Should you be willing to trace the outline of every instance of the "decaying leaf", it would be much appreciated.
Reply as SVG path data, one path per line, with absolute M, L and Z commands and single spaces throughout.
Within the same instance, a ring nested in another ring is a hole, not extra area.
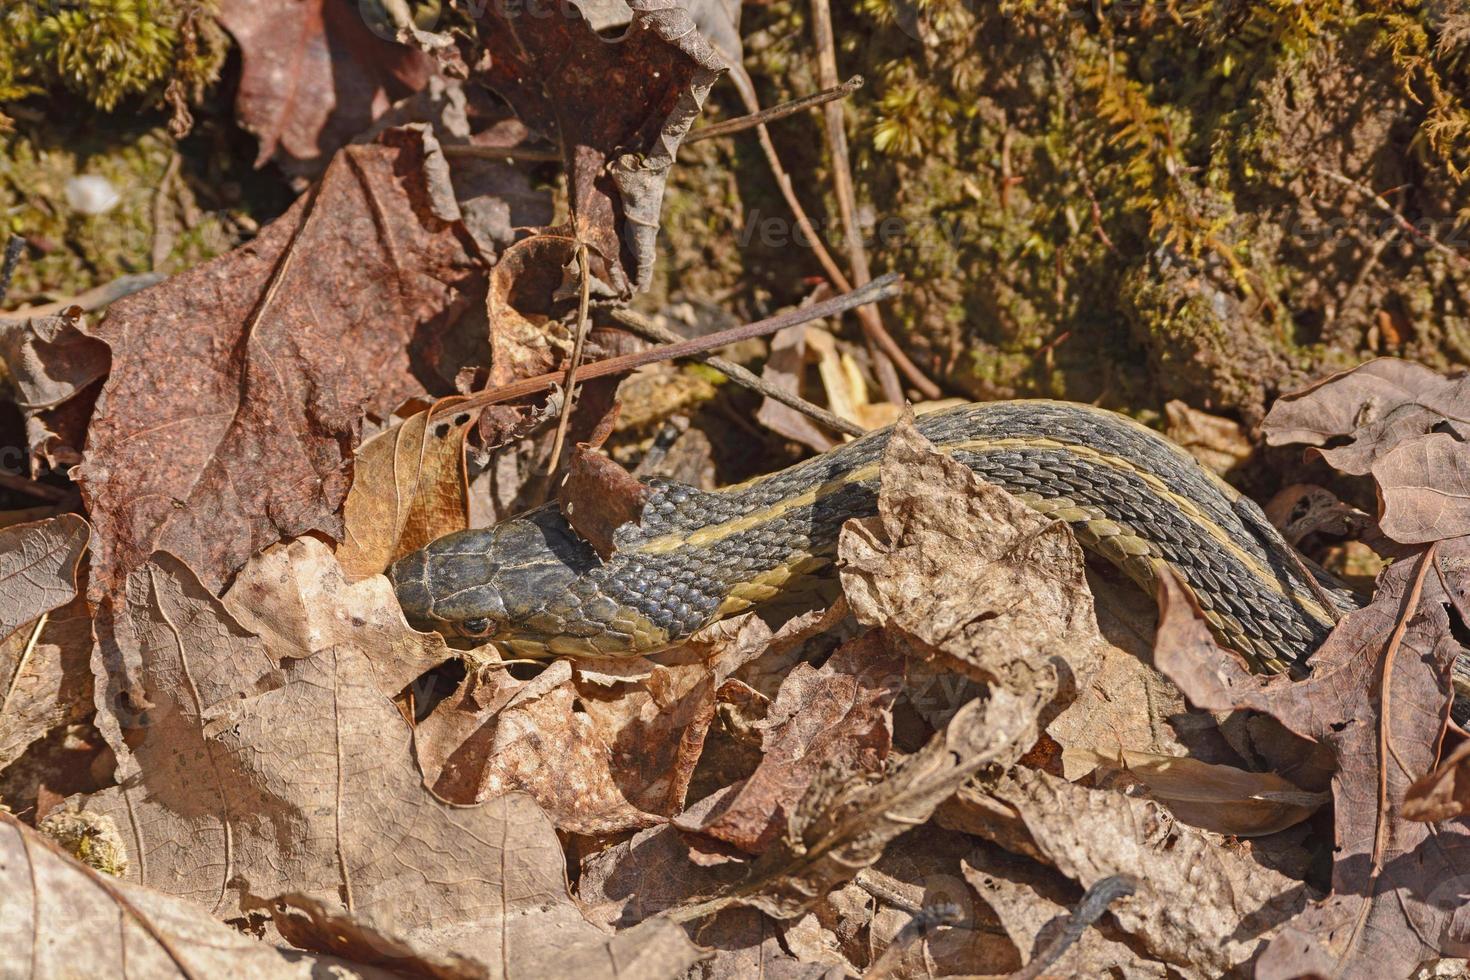
M 554 16 L 527 16 L 519 9 L 491 3 L 476 10 L 480 52 L 466 57 L 474 69 L 473 77 L 508 101 L 522 120 L 558 143 L 568 178 L 571 214 L 570 236 L 593 249 L 598 279 L 616 295 L 626 296 L 650 282 L 664 186 L 679 146 L 725 64 L 695 29 L 687 10 L 667 0 L 631 0 L 632 22 L 617 44 L 609 44 L 597 34 L 578 5 L 569 4 Z
M 431 420 L 432 407 L 416 413 L 363 443 L 356 452 L 352 486 L 345 499 L 343 513 L 344 537 L 336 557 L 349 578 L 358 579 L 383 572 L 391 562 L 442 535 L 468 526 L 468 489 L 464 458 L 464 439 L 473 421 L 470 412 L 459 418 L 444 416 Z M 454 402 L 450 399 L 434 407 L 448 409 Z
M 0 811 L 0 943 L 10 967 L 25 964 L 30 976 L 121 976 L 157 978 L 244 975 L 270 980 L 306 980 L 328 973 L 334 977 L 390 980 L 391 974 L 330 957 L 318 957 L 278 948 L 217 922 L 195 904 L 110 878 L 64 855 L 39 834 Z
M 558 488 L 557 497 L 561 512 L 577 533 L 591 545 L 601 558 L 606 560 L 614 554 L 616 532 L 619 527 L 639 520 L 644 506 L 651 492 L 648 486 L 631 475 L 626 469 L 593 448 L 580 444 L 573 451 L 567 475 Z
M 92 336 L 83 318 L 62 315 L 16 320 L 0 319 L 0 360 L 12 381 L 13 401 L 25 417 L 32 470 L 65 468 L 78 460 L 98 386 L 110 369 L 110 356 L 106 344 Z
M 1347 614 L 1312 660 L 1312 677 L 1295 683 L 1281 677 L 1266 683 L 1245 673 L 1240 664 L 1228 656 L 1199 656 L 1199 648 L 1183 642 L 1160 654 L 1160 665 L 1197 705 L 1217 711 L 1246 707 L 1271 714 L 1296 733 L 1327 745 L 1339 765 L 1332 786 L 1336 817 L 1332 894 L 1290 923 L 1260 958 L 1258 977 L 1288 977 L 1314 972 L 1345 977 L 1404 975 L 1426 959 L 1464 949 L 1470 933 L 1464 898 L 1470 888 L 1470 837 L 1462 821 L 1428 825 L 1407 820 L 1404 810 L 1409 783 L 1432 767 L 1450 699 L 1449 668 L 1460 648 L 1450 634 L 1448 617 L 1426 564 L 1430 556 L 1395 563 L 1380 579 L 1380 589 L 1371 605 Z
M 370 29 L 365 8 L 339 0 L 304 0 L 279 8 L 243 0 L 223 0 L 218 17 L 241 48 L 242 68 L 236 107 L 240 123 L 260 139 L 257 167 L 274 157 L 287 172 L 313 177 L 324 168 L 334 152 L 364 130 L 395 101 L 422 87 L 432 72 L 431 60 L 421 52 L 390 41 Z
M 248 245 L 118 302 L 96 334 L 112 348 L 113 368 L 99 400 L 78 477 L 95 529 L 91 599 L 117 593 L 130 570 L 158 548 L 178 554 L 214 589 L 253 554 L 280 539 L 315 530 L 340 538 L 351 454 L 364 408 L 385 416 L 407 397 L 424 393 L 416 371 L 424 350 L 448 331 L 462 312 L 476 304 L 485 281 L 473 246 L 463 229 L 434 215 L 426 195 L 422 136 L 384 134 L 393 144 L 349 147 L 331 165 L 319 186 Z
M 1057 874 L 1036 864 L 979 848 L 968 855 L 962 864 L 964 878 L 988 907 L 993 910 L 1022 960 L 1029 963 L 1071 912 L 1065 903 L 1071 900 Z M 1087 976 L 1168 977 L 1168 966 L 1147 960 L 1116 937 L 1091 928 L 1048 971 L 1047 976 Z
M 323 611 L 285 601 L 259 637 L 242 628 L 177 559 L 162 553 L 133 573 L 115 633 L 149 705 L 140 715 L 111 717 L 121 785 L 89 798 L 87 808 L 113 815 L 133 859 L 128 878 L 194 901 L 221 915 L 236 915 L 294 891 L 352 913 L 369 926 L 492 962 L 545 954 L 547 930 L 566 946 L 595 933 L 566 899 L 558 845 L 550 823 L 530 799 L 513 793 L 476 808 L 453 807 L 423 792 L 406 722 L 384 691 L 402 682 L 384 644 L 394 638 L 367 621 L 345 638 L 323 630 Z M 399 617 L 380 590 L 378 617 Z M 355 616 L 338 608 L 326 613 L 347 628 Z M 377 578 L 348 588 L 388 587 Z

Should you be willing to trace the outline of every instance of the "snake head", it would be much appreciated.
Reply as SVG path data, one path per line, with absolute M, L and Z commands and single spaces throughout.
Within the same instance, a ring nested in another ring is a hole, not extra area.
M 387 571 L 405 616 L 414 627 L 481 641 L 516 631 L 528 621 L 538 619 L 549 601 L 558 598 L 579 576 L 597 564 L 596 554 L 567 525 L 553 503 L 487 529 L 473 529 L 448 534 L 395 561 Z

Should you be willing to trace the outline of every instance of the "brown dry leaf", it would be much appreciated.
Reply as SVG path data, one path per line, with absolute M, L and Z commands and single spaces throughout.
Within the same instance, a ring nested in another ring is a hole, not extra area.
M 363 131 L 395 101 L 421 88 L 433 72 L 428 56 L 375 34 L 365 18 L 366 8 L 339 0 L 302 0 L 280 7 L 250 0 L 222 0 L 218 17 L 240 47 L 243 62 L 235 110 L 242 126 L 260 139 L 257 167 L 274 157 L 289 174 L 312 177 L 321 172 L 335 151 Z
M 416 744 L 427 784 L 443 799 L 462 804 L 491 799 L 512 790 L 530 793 L 563 829 L 592 836 L 651 826 L 679 809 L 714 710 L 713 681 L 704 665 L 670 668 L 651 664 L 648 675 L 608 691 L 601 679 L 579 686 L 571 660 L 557 660 L 528 683 L 483 673 L 458 696 L 446 700 L 419 726 Z
M 319 957 L 279 948 L 216 922 L 194 904 L 110 878 L 60 853 L 46 839 L 7 814 L 0 813 L 0 949 L 4 949 L 7 965 L 31 977 L 92 976 L 126 976 L 132 978 L 187 978 L 209 976 L 248 976 L 262 980 L 303 980 L 323 976 L 387 980 L 396 975 L 329 957 Z
M 392 561 L 421 547 L 437 537 L 468 526 L 468 489 L 464 458 L 464 440 L 474 420 L 468 416 L 431 422 L 432 408 L 417 413 L 363 443 L 356 452 L 352 485 L 343 507 L 344 536 L 336 556 L 348 578 L 354 581 L 383 572 Z M 447 408 L 455 399 L 434 406 Z
M 761 854 L 785 827 L 787 815 L 819 774 L 881 772 L 892 739 L 892 704 L 903 685 L 905 657 L 889 648 L 878 634 L 871 632 L 842 646 L 821 668 L 799 663 L 782 685 L 763 722 L 756 724 L 761 732 L 763 757 L 757 769 L 697 825 L 676 820 L 676 826 L 730 843 L 751 854 Z
M 981 681 L 998 680 L 1045 703 L 1063 680 L 1069 689 L 1095 671 L 1104 643 L 1097 630 L 1082 552 L 1065 523 L 1045 519 L 1004 491 L 980 479 L 968 467 L 941 454 L 905 419 L 897 425 L 882 457 L 877 518 L 846 523 L 839 542 L 842 588 L 858 621 L 902 637 L 915 654 Z
M 1284 977 L 1316 972 L 1345 978 L 1408 974 L 1422 961 L 1452 951 L 1463 951 L 1470 940 L 1470 907 L 1462 904 L 1470 882 L 1470 834 L 1462 820 L 1429 825 L 1408 820 L 1403 811 L 1410 782 L 1432 768 L 1450 697 L 1449 668 L 1460 649 L 1449 632 L 1449 619 L 1433 574 L 1424 575 L 1425 596 L 1409 614 L 1392 661 L 1392 679 L 1382 678 L 1388 648 L 1417 575 L 1428 572 L 1423 555 L 1395 563 L 1380 579 L 1380 589 L 1371 605 L 1347 614 L 1312 660 L 1312 677 L 1296 683 L 1280 678 L 1268 683 L 1248 675 L 1237 662 L 1186 638 L 1189 622 L 1178 627 L 1181 640 L 1159 650 L 1159 663 L 1195 704 L 1215 711 L 1244 707 L 1266 712 L 1297 733 L 1329 747 L 1339 767 L 1331 782 L 1336 816 L 1332 894 L 1294 920 L 1263 954 L 1257 970 L 1260 977 Z
M 1143 784 L 1150 797 L 1167 805 L 1174 816 L 1191 825 L 1217 833 L 1241 837 L 1261 836 L 1274 833 L 1307 819 L 1331 799 L 1329 794 L 1304 791 L 1286 779 L 1271 772 L 1254 772 L 1186 757 L 1178 757 L 1121 749 L 1111 755 L 1089 747 L 1066 748 L 1063 754 L 1068 774 L 1091 772 L 1105 788 L 1117 777 Z
M 1243 462 L 1252 454 L 1253 447 L 1239 423 L 1230 419 L 1200 411 L 1179 400 L 1171 400 L 1164 406 L 1167 422 L 1165 433 L 1173 441 L 1187 449 L 1202 465 L 1222 476 Z
M 664 186 L 679 146 L 724 65 L 695 28 L 688 12 L 668 0 L 631 0 L 632 23 L 614 45 L 598 35 L 574 4 L 548 17 L 516 16 L 513 9 L 492 3 L 476 10 L 480 52 L 465 57 L 475 70 L 474 78 L 504 98 L 528 126 L 543 132 L 560 146 L 568 179 L 571 217 L 568 236 L 592 248 L 597 279 L 615 295 L 626 296 L 650 282 Z
M 79 460 L 93 403 L 102 379 L 108 374 L 111 360 L 107 345 L 93 337 L 84 320 L 63 315 L 13 321 L 0 318 L 0 358 L 12 381 L 11 396 L 25 418 L 33 472 L 45 468 L 62 469 Z
M 314 529 L 339 538 L 351 456 L 365 408 L 382 415 L 423 388 L 415 372 L 424 354 L 476 300 L 485 280 L 466 232 L 432 212 L 423 167 L 426 151 L 421 134 L 392 132 L 393 145 L 355 146 L 343 150 L 317 188 L 246 246 L 114 304 L 97 335 L 111 346 L 114 369 L 103 390 L 77 477 L 96 529 L 92 599 L 118 593 L 128 573 L 157 548 L 175 552 L 216 589 L 258 549 Z
M 90 527 L 81 517 L 68 514 L 43 521 L 0 528 L 0 639 L 7 638 L 24 624 L 71 601 L 77 594 L 77 567 L 89 543 Z
M 1321 447 L 1334 438 L 1351 437 L 1349 444 L 1319 451 L 1336 470 L 1357 475 L 1367 474 L 1378 455 L 1407 438 L 1422 435 L 1444 421 L 1470 423 L 1470 377 L 1450 380 L 1417 363 L 1381 357 L 1281 396 L 1270 409 L 1262 427 L 1269 445 L 1304 444 Z
M 557 498 L 561 512 L 577 533 L 590 544 L 603 560 L 609 559 L 615 551 L 615 535 L 619 527 L 639 520 L 650 493 L 649 487 L 631 475 L 625 468 L 595 449 L 580 443 L 573 451 L 566 476 L 558 487 Z
M 1432 823 L 1464 816 L 1470 808 L 1470 742 L 1465 740 L 1432 771 L 1414 782 L 1407 790 L 1403 814 L 1406 819 Z
M 142 715 L 112 719 L 128 741 L 118 742 L 120 786 L 89 798 L 88 809 L 110 814 L 124 834 L 132 879 L 199 903 L 218 915 L 233 916 L 292 892 L 352 913 L 367 927 L 492 963 L 525 963 L 595 935 L 565 895 L 562 854 L 551 824 L 528 797 L 510 794 L 475 809 L 449 806 L 426 794 L 412 756 L 409 727 L 387 695 L 413 669 L 392 663 L 381 621 L 397 617 L 380 578 L 346 587 L 360 596 L 367 587 L 378 587 L 379 627 L 367 620 L 347 638 L 316 635 L 354 625 L 352 612 L 325 626 L 309 600 L 288 601 L 267 621 L 273 631 L 257 638 L 240 626 L 175 557 L 162 554 L 133 573 L 116 632 L 152 705 Z
M 1140 883 L 1135 894 L 1110 906 L 1117 923 L 1155 957 L 1167 963 L 1217 976 L 1248 961 L 1263 943 L 1262 936 L 1294 916 L 1306 902 L 1303 885 L 1264 867 L 1204 832 L 1175 822 L 1159 804 L 1108 791 L 1086 789 L 1039 771 L 1020 768 L 989 791 L 990 798 L 1010 809 L 1022 823 L 1041 859 L 1086 888 L 1114 874 L 1130 874 Z
M 1470 438 L 1470 377 L 1448 379 L 1416 363 L 1380 358 L 1280 398 L 1266 418 L 1265 429 L 1270 444 L 1303 443 L 1320 447 L 1333 438 L 1349 437 L 1346 445 L 1315 451 L 1341 472 L 1362 475 L 1371 472 L 1380 487 L 1383 510 L 1381 528 L 1388 537 L 1407 543 L 1422 543 L 1470 533 L 1470 472 L 1465 445 Z
M 763 380 L 793 395 L 799 395 L 806 364 L 806 339 L 808 329 L 816 329 L 813 324 L 803 324 L 779 330 L 770 340 L 770 352 L 760 373 Z M 755 417 L 760 424 L 786 438 L 808 446 L 819 452 L 824 452 L 839 444 L 839 440 L 821 428 L 806 415 L 770 398 L 764 397 Z
M 1074 899 L 1056 872 L 1000 852 L 975 849 L 961 862 L 964 878 L 984 903 L 992 910 L 1023 962 L 1030 962 L 1072 912 L 1067 903 Z M 1046 971 L 1049 976 L 1095 977 L 1119 975 L 1131 978 L 1165 978 L 1171 976 L 1168 966 L 1145 959 L 1116 936 L 1091 927 Z M 984 965 L 987 972 L 1018 969 L 998 962 Z
M 0 771 L 5 769 L 32 745 L 57 727 L 82 721 L 92 712 L 92 678 L 89 666 L 93 643 L 91 615 L 84 598 L 79 597 L 49 614 L 43 624 L 28 624 L 0 643 Z

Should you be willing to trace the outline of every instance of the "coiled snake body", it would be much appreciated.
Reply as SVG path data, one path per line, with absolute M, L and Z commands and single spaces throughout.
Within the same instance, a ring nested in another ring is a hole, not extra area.
M 639 654 L 667 647 L 711 622 L 755 606 L 831 586 L 839 528 L 846 519 L 875 513 L 879 459 L 890 433 L 885 429 L 766 477 L 711 493 L 655 479 L 640 521 L 618 528 L 613 556 L 605 562 L 571 530 L 553 503 L 486 529 L 454 532 L 397 561 L 390 570 L 400 603 L 414 624 L 468 637 L 491 637 L 506 652 L 517 656 Z M 1149 588 L 1165 563 L 1178 570 L 1195 594 L 1218 638 L 1244 655 L 1259 670 L 1276 672 L 1299 667 L 1329 632 L 1335 618 L 1317 601 L 1319 591 L 1346 610 L 1357 605 L 1350 594 L 1327 581 L 1316 591 L 1306 582 L 1290 547 L 1255 505 L 1203 468 L 1183 449 L 1124 416 L 1082 405 L 1044 400 L 969 405 L 918 417 L 917 429 L 936 446 L 1046 515 L 1069 522 L 1082 544 Z

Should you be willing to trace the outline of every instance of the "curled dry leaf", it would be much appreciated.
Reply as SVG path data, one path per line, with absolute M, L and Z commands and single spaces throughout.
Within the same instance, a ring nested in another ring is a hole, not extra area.
M 44 623 L 29 624 L 0 642 L 0 772 L 21 756 L 27 749 L 60 726 L 82 721 L 93 711 L 92 678 L 89 667 L 93 643 L 91 615 L 84 598 L 79 597 L 48 614 Z
M 1316 450 L 1335 468 L 1354 475 L 1372 474 L 1379 486 L 1383 504 L 1382 531 L 1391 538 L 1406 543 L 1421 543 L 1470 534 L 1470 466 L 1465 444 L 1470 438 L 1470 377 L 1448 379 L 1416 363 L 1380 358 L 1282 397 L 1273 407 L 1263 425 L 1269 442 L 1274 445 L 1300 442 L 1322 447 L 1329 439 L 1348 437 L 1346 445 Z
M 1330 799 L 1329 794 L 1308 792 L 1272 772 L 1254 772 L 1195 759 L 1120 749 L 1112 756 L 1094 749 L 1079 747 L 1063 750 L 1068 772 L 1092 772 L 1095 778 L 1111 781 L 1114 776 L 1146 786 L 1150 797 L 1167 805 L 1172 813 L 1185 823 L 1217 833 L 1241 837 L 1261 836 L 1274 833 L 1307 819 Z
M 246 0 L 222 0 L 218 18 L 239 44 L 243 62 L 235 110 L 242 125 L 260 139 L 257 167 L 274 157 L 287 172 L 310 177 L 320 172 L 336 150 L 364 130 L 395 101 L 421 88 L 432 73 L 431 60 L 423 53 L 388 40 L 371 29 L 364 8 L 337 0 L 304 0 L 279 8 Z
M 615 45 L 600 37 L 575 4 L 553 17 L 527 17 L 504 5 L 490 4 L 476 9 L 480 53 L 468 56 L 475 79 L 507 100 L 526 124 L 545 133 L 559 144 L 568 178 L 572 228 L 568 237 L 588 244 L 598 259 L 598 278 L 616 295 L 626 296 L 651 280 L 664 186 L 679 146 L 725 64 L 700 35 L 686 10 L 668 0 L 631 0 L 632 22 Z
M 1470 741 L 1464 741 L 1432 771 L 1414 782 L 1407 791 L 1403 814 L 1406 819 L 1430 823 L 1462 817 L 1470 810 Z
M 1200 831 L 1175 822 L 1158 804 L 1112 792 L 1087 789 L 1038 771 L 1019 768 L 989 791 L 990 797 L 1016 814 L 1043 860 L 1086 888 L 1114 874 L 1130 874 L 1140 883 L 1135 894 L 1110 907 L 1119 925 L 1159 960 L 1217 977 L 1251 959 L 1263 943 L 1261 936 L 1291 918 L 1306 902 L 1304 886 L 1259 865 L 1243 853 Z
M 391 562 L 442 535 L 468 526 L 468 490 L 464 456 L 464 439 L 474 421 L 470 414 L 451 420 L 431 421 L 431 409 L 424 409 L 366 441 L 356 450 L 352 486 L 343 505 L 344 536 L 336 557 L 349 578 L 355 580 L 382 573 Z
M 897 425 L 881 460 L 878 517 L 845 525 L 839 543 L 842 588 L 857 620 L 866 625 L 882 625 L 917 655 L 981 681 L 1000 681 L 1039 705 L 1051 700 L 1061 679 L 1070 686 L 1094 672 L 1103 643 L 1097 629 L 1081 551 L 1065 524 L 1043 518 L 1001 489 L 983 481 L 967 467 L 937 452 L 906 418 Z
M 567 475 L 558 487 L 557 498 L 561 512 L 577 533 L 590 544 L 602 559 L 608 560 L 615 552 L 615 535 L 619 526 L 638 521 L 650 493 L 649 487 L 634 477 L 623 467 L 595 449 L 580 444 L 573 450 Z
M 335 977 L 389 980 L 393 974 L 330 957 L 316 957 L 278 948 L 219 923 L 193 903 L 114 880 L 62 854 L 44 838 L 5 813 L 0 813 L 0 943 L 10 968 L 26 963 L 30 976 L 121 976 L 157 978 L 216 976 L 247 976 L 270 980 L 303 980 L 328 974 Z
M 1470 836 L 1462 820 L 1430 825 L 1409 820 L 1404 812 L 1409 783 L 1432 768 L 1450 699 L 1449 669 L 1460 648 L 1450 633 L 1444 598 L 1427 563 L 1432 556 L 1396 562 L 1380 579 L 1379 593 L 1368 607 L 1347 614 L 1312 660 L 1312 677 L 1295 683 L 1282 678 L 1266 683 L 1245 674 L 1238 662 L 1184 642 L 1159 653 L 1159 663 L 1195 704 L 1213 711 L 1247 707 L 1270 714 L 1298 734 L 1328 746 L 1339 768 L 1331 783 L 1336 815 L 1332 893 L 1291 922 L 1261 956 L 1257 976 L 1274 978 L 1313 973 L 1346 977 L 1405 975 L 1426 959 L 1466 951 L 1470 932 L 1463 899 L 1470 882 Z
M 399 133 L 393 145 L 349 146 L 329 168 L 320 185 L 249 244 L 115 304 L 97 334 L 112 349 L 113 371 L 103 389 L 77 478 L 96 528 L 91 599 L 119 592 L 127 573 L 158 548 L 181 556 L 214 589 L 258 549 L 313 530 L 339 538 L 352 449 L 365 408 L 384 416 L 407 397 L 423 393 L 416 371 L 425 349 L 445 334 L 485 286 L 477 254 L 463 229 L 434 215 L 427 194 L 422 139 Z

